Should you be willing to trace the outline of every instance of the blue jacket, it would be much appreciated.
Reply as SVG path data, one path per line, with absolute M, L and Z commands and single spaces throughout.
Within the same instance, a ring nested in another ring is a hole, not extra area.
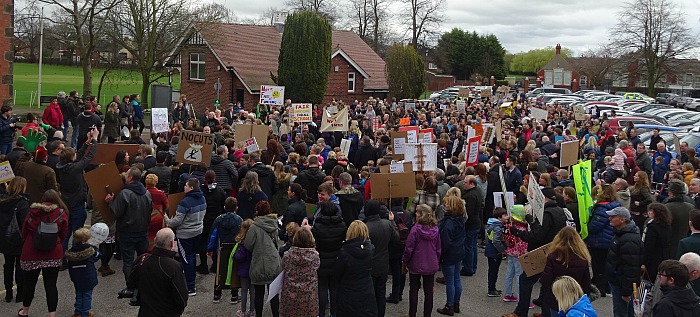
M 262 191 L 251 193 L 244 192 L 239 190 L 237 195 L 238 205 L 238 209 L 237 214 L 243 219 L 253 219 L 255 215 L 255 206 L 258 202 L 268 200 L 268 196 Z
M 507 167 L 504 171 L 506 189 L 510 192 L 518 192 L 522 184 L 523 186 L 523 178 L 522 174 L 516 166 L 509 175 Z
M 606 212 L 622 205 L 617 200 L 612 202 L 596 203 L 593 207 L 591 216 L 588 225 L 588 236 L 585 240 L 586 244 L 589 248 L 604 249 L 608 249 L 614 237 L 614 229 L 609 222 L 609 217 Z
M 199 235 L 203 232 L 203 221 L 207 207 L 206 201 L 201 190 L 198 187 L 185 194 L 187 195 L 180 201 L 177 207 L 175 216 L 167 222 L 168 227 L 175 229 L 177 238 L 186 239 L 193 238 Z
M 71 280 L 74 284 L 76 290 L 83 292 L 92 290 L 98 285 L 97 274 L 94 264 L 99 260 L 99 251 L 94 247 L 86 243 L 73 246 L 70 250 L 65 253 L 68 263 L 69 273 Z
M 455 264 L 463 260 L 465 253 L 464 246 L 465 236 L 466 234 L 464 224 L 466 223 L 464 216 L 460 216 L 456 217 L 447 215 L 439 222 L 439 228 L 441 243 L 441 256 L 440 260 L 441 264 Z
M 558 317 L 598 317 L 597 312 L 593 308 L 589 299 L 587 295 L 584 294 L 577 303 L 572 306 L 567 312 L 559 311 L 558 313 Z
M 222 243 L 235 243 L 235 237 L 239 233 L 243 219 L 235 213 L 229 211 L 220 215 L 214 220 L 207 246 L 207 251 L 218 252 L 219 241 Z
M 656 165 L 655 159 L 660 156 L 664 158 L 663 165 L 666 167 L 668 167 L 672 158 L 672 153 L 667 150 L 662 153 L 657 151 L 654 154 L 652 158 L 652 170 Z
M 495 218 L 489 218 L 486 225 L 486 230 L 487 240 L 485 248 L 485 256 L 493 258 L 500 258 L 505 251 L 505 246 L 501 238 L 504 228 L 504 224 L 499 220 Z
M 142 108 L 140 102 L 136 101 L 137 100 L 132 100 L 132 105 L 134 109 L 134 121 L 143 121 L 143 113 Z
M 12 122 L 12 117 L 6 118 L 4 116 L 0 115 L 0 144 L 12 144 L 14 137 L 14 131 L 15 129 L 9 126 Z

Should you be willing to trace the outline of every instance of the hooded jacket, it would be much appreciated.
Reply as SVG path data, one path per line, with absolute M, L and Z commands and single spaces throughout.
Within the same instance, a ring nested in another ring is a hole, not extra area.
M 8 126 L 14 122 L 13 121 L 12 117 L 5 117 L 4 115 L 0 115 L 0 144 L 12 144 L 14 138 L 15 128 Z
M 277 185 L 276 178 L 272 169 L 269 168 L 260 162 L 256 162 L 250 169 L 249 171 L 253 171 L 257 173 L 260 186 L 262 190 L 267 196 L 268 198 L 272 198 L 277 189 Z
M 556 202 L 551 201 L 544 204 L 543 220 L 536 220 L 530 223 L 530 231 L 511 230 L 511 232 L 528 244 L 528 251 L 534 250 L 552 241 L 556 235 L 566 224 L 567 217 L 562 208 L 558 206 Z
M 503 223 L 499 219 L 495 218 L 489 218 L 486 225 L 486 232 L 487 242 L 485 248 L 485 256 L 493 258 L 501 258 L 503 253 L 505 252 L 506 247 L 501 238 L 503 233 L 504 227 Z
M 610 244 L 614 236 L 614 229 L 609 222 L 609 217 L 606 212 L 613 209 L 621 206 L 620 202 L 616 201 L 611 202 L 600 202 L 595 204 L 592 210 L 592 215 L 589 220 L 588 225 L 588 236 L 585 240 L 586 244 L 589 248 L 606 249 L 610 247 Z
M 597 312 L 593 308 L 587 294 L 584 294 L 579 300 L 579 301 L 572 306 L 567 312 L 559 311 L 558 313 L 558 317 L 596 317 L 598 316 Z
M 695 317 L 700 316 L 700 297 L 697 296 L 692 289 L 683 286 L 666 289 L 662 286 L 663 297 L 660 300 L 653 308 L 653 315 L 656 316 L 691 317 Z
M 609 248 L 606 260 L 606 268 L 605 273 L 610 283 L 620 288 L 621 296 L 632 296 L 632 284 L 638 282 L 641 272 L 643 244 L 640 237 L 639 230 L 634 222 L 630 222 L 620 229 L 615 231 L 615 235 Z
M 20 258 L 20 262 L 23 270 L 29 270 L 48 267 L 60 267 L 64 255 L 62 244 L 63 239 L 67 237 L 68 227 L 68 214 L 60 209 L 57 205 L 49 203 L 32 203 L 29 214 L 20 227 L 24 241 Z M 52 250 L 46 251 L 37 250 L 33 246 L 33 235 L 37 232 L 39 224 L 43 221 L 52 223 L 55 219 L 58 226 L 58 237 L 56 240 L 56 245 Z
M 59 129 L 63 125 L 64 121 L 64 117 L 61 111 L 60 107 L 58 103 L 51 103 L 44 111 L 42 117 L 42 123 L 47 124 L 56 129 Z
M 100 255 L 96 248 L 86 243 L 73 246 L 70 250 L 65 253 L 66 258 L 68 262 L 69 273 L 71 280 L 74 284 L 76 290 L 84 292 L 93 290 L 98 283 L 96 270 L 94 264 L 99 260 Z
M 184 310 L 187 305 L 188 297 L 183 268 L 179 261 L 174 259 L 175 252 L 156 247 L 149 253 L 145 253 L 141 255 L 135 260 L 132 271 L 128 278 L 127 287 L 139 290 L 139 297 L 141 302 L 138 317 L 172 317 L 181 316 Z
M 180 202 L 177 207 L 175 216 L 167 222 L 167 226 L 174 229 L 176 232 L 176 236 L 181 239 L 188 239 L 193 238 L 199 235 L 203 232 L 203 222 L 207 209 L 207 203 L 202 192 L 198 187 L 184 194 L 185 196 Z
M 0 198 L 0 252 L 7 255 L 13 255 L 17 256 L 21 254 L 22 246 L 23 243 L 21 235 L 21 231 L 23 223 L 30 210 L 30 203 L 26 196 L 16 196 L 10 197 L 3 194 Z M 19 231 L 15 232 L 8 232 L 12 218 L 13 216 L 17 222 Z
M 233 187 L 234 184 L 237 184 L 238 178 L 238 171 L 235 167 L 232 161 L 229 160 L 218 155 L 214 155 L 211 159 L 211 169 L 215 171 L 216 176 L 216 180 L 217 186 L 223 189 L 228 194 Z
M 288 200 L 288 205 L 282 221 L 282 228 L 286 228 L 286 225 L 291 222 L 295 222 L 300 225 L 307 216 L 306 206 L 305 202 L 298 197 L 294 197 Z M 286 236 L 286 231 L 284 232 L 280 231 L 280 234 Z
M 677 253 L 677 247 L 680 240 L 688 236 L 688 222 L 690 218 L 690 214 L 694 207 L 691 203 L 685 202 L 686 195 L 679 195 L 677 197 L 668 199 L 665 205 L 670 211 L 672 217 L 671 230 L 672 233 L 670 247 L 670 256 L 675 256 Z
M 322 184 L 325 177 L 326 176 L 322 169 L 318 167 L 310 167 L 305 170 L 300 172 L 298 176 L 293 182 L 300 185 L 307 190 L 307 198 L 306 203 L 312 204 L 316 204 L 318 201 L 318 187 Z
M 629 188 L 615 192 L 617 193 L 618 201 L 621 205 L 621 206 L 627 208 L 629 211 L 630 205 L 630 201 L 631 197 Z
M 109 206 L 117 221 L 117 233 L 122 236 L 137 237 L 142 236 L 146 238 L 152 211 L 152 200 L 150 195 L 144 185 L 139 182 L 125 184 L 124 189 L 119 192 L 110 203 Z
M 87 200 L 87 187 L 85 184 L 83 176 L 84 171 L 94 157 L 97 147 L 96 142 L 92 142 L 90 145 L 84 144 L 81 147 L 80 151 L 77 153 L 85 153 L 80 160 L 66 163 L 59 162 L 56 166 L 57 172 L 57 178 L 59 179 L 61 187 L 61 197 L 67 207 L 72 208 L 84 204 Z
M 282 270 L 277 247 L 278 243 L 278 227 L 276 214 L 269 214 L 264 216 L 260 216 L 255 219 L 248 232 L 245 239 L 244 246 L 252 253 L 249 276 L 253 285 L 261 285 L 270 284 Z
M 355 220 L 359 219 L 360 210 L 364 204 L 363 194 L 356 189 L 352 187 L 343 188 L 334 194 L 338 199 L 340 208 L 342 213 L 342 217 L 347 227 Z
M 346 231 L 346 227 L 343 219 L 332 211 L 322 211 L 322 216 L 315 221 L 311 231 L 316 241 L 316 249 L 319 253 L 320 259 L 320 266 L 318 272 L 318 276 L 328 276 L 332 274 L 341 248 L 345 239 Z
M 407 239 L 405 248 L 403 254 L 402 262 L 406 264 L 410 273 L 424 275 L 431 275 L 436 273 L 439 269 L 439 262 L 442 251 L 439 228 L 437 226 L 427 227 L 420 224 L 415 224 L 411 229 Z
M 649 219 L 643 231 L 642 239 L 644 244 L 643 263 L 645 266 L 649 277 L 656 276 L 658 268 L 661 262 L 667 259 L 671 259 L 675 254 L 670 253 L 671 248 L 670 247 L 672 231 L 671 226 L 654 219 Z
M 27 183 L 27 187 L 26 194 L 31 202 L 40 202 L 43 195 L 47 190 L 51 189 L 58 190 L 57 176 L 55 171 L 42 162 L 26 161 L 28 162 L 18 162 L 16 172 L 17 176 L 25 176 Z M 75 190 L 74 188 L 69 189 L 61 187 L 66 191 Z M 77 174 L 79 175 L 82 181 L 82 174 Z M 69 208 L 72 206 L 68 204 Z M 68 202 L 64 199 L 66 203 Z
M 441 264 L 445 264 L 450 265 L 455 264 L 463 260 L 465 252 L 464 247 L 464 242 L 466 234 L 464 225 L 465 221 L 464 216 L 454 216 L 446 214 L 439 224 L 439 229 L 441 245 L 441 256 L 440 260 Z
M 372 276 L 380 276 L 388 274 L 389 270 L 389 245 L 399 243 L 399 237 L 398 232 L 393 221 L 389 221 L 388 219 L 381 219 L 378 213 L 377 213 L 368 215 L 365 221 L 369 232 L 369 236 L 374 246 L 374 252 L 372 264 Z
M 338 282 L 337 306 L 336 311 L 338 317 L 373 317 L 377 316 L 377 312 L 376 301 L 370 300 L 375 298 L 373 282 L 371 277 L 372 261 L 374 250 L 373 244 L 368 240 L 359 237 L 344 242 L 337 259 L 334 272 Z

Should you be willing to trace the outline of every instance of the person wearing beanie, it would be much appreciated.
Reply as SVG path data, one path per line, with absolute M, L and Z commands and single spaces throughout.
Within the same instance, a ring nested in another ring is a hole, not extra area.
M 163 216 L 168 208 L 168 200 L 166 194 L 155 186 L 160 182 L 158 176 L 154 174 L 148 174 L 145 178 L 146 189 L 151 195 L 153 207 L 148 231 L 149 251 L 153 248 L 157 232 L 164 227 Z
M 388 279 L 389 267 L 389 245 L 399 243 L 399 235 L 393 219 L 393 213 L 389 210 L 389 219 L 383 219 L 379 216 L 382 205 L 376 200 L 369 200 L 365 203 L 364 210 L 365 220 L 369 233 L 370 239 L 375 247 L 372 262 L 372 277 L 374 288 L 374 293 L 378 312 L 377 316 L 382 317 L 385 315 L 386 303 L 386 284 Z
M 41 146 L 36 149 L 34 154 L 35 160 L 31 161 L 31 157 L 29 153 L 25 153 L 24 155 L 27 160 L 22 159 L 17 162 L 17 168 L 14 170 L 16 175 L 25 177 L 27 181 L 27 188 L 26 192 L 30 202 L 35 203 L 41 202 L 41 198 L 45 191 L 51 189 L 58 190 L 56 175 L 55 171 L 46 164 L 48 157 L 48 152 L 45 147 Z
M 614 227 L 615 231 L 613 240 L 611 245 L 616 246 L 609 248 L 607 256 L 605 273 L 606 277 L 610 284 L 613 302 L 613 316 L 618 317 L 624 317 L 632 315 L 633 309 L 633 304 L 631 296 L 633 295 L 633 283 L 638 282 L 641 272 L 643 243 L 637 226 L 631 219 L 631 215 L 628 209 L 620 207 L 605 211 L 609 217 L 610 225 Z
M 691 211 L 694 209 L 694 205 L 686 200 L 687 195 L 685 193 L 685 184 L 679 180 L 673 180 L 668 183 L 668 198 L 665 203 L 666 207 L 671 211 L 672 221 L 671 225 L 672 235 L 670 245 L 670 255 L 676 255 L 679 241 L 688 236 L 688 225 Z

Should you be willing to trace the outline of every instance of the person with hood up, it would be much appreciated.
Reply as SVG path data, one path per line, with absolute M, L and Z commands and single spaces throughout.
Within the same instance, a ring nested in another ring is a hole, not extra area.
M 205 214 L 203 220 L 203 230 L 199 242 L 198 251 L 200 258 L 200 264 L 198 267 L 198 273 L 202 274 L 215 273 L 216 261 L 214 258 L 210 269 L 206 266 L 208 261 L 206 255 L 209 237 L 212 229 L 212 225 L 217 218 L 225 212 L 224 209 L 226 199 L 230 191 L 227 192 L 219 187 L 216 181 L 216 173 L 212 170 L 208 170 L 205 174 L 205 181 L 200 187 L 207 205 Z
M 310 204 L 316 204 L 318 200 L 317 190 L 322 183 L 326 175 L 323 171 L 319 166 L 318 157 L 314 156 L 309 156 L 307 161 L 308 165 L 308 168 L 300 172 L 294 182 L 300 184 L 303 188 L 307 190 L 308 199 L 306 202 Z
M 432 315 L 433 305 L 434 274 L 439 270 L 439 262 L 442 250 L 439 230 L 437 226 L 437 220 L 433 211 L 426 204 L 422 204 L 416 207 L 416 216 L 417 222 L 411 229 L 407 239 L 402 259 L 402 270 L 409 273 L 409 317 L 416 317 L 418 300 L 418 292 L 421 287 L 421 278 L 423 282 L 422 287 L 424 291 L 424 301 L 423 316 L 427 317 Z
M 588 223 L 588 236 L 585 240 L 591 254 L 591 264 L 593 275 L 593 282 L 605 297 L 604 292 L 609 289 L 607 281 L 605 278 L 605 266 L 607 254 L 614 236 L 614 229 L 609 221 L 608 211 L 621 206 L 617 198 L 616 191 L 612 185 L 603 184 L 601 189 L 595 197 L 596 201 L 592 209 L 592 213 Z
M 208 257 L 215 259 L 215 254 L 218 253 L 219 246 L 223 243 L 236 243 L 236 237 L 241 230 L 243 219 L 235 213 L 238 207 L 236 198 L 232 197 L 227 197 L 224 203 L 224 213 L 220 215 L 216 218 L 211 226 L 210 236 L 208 238 L 207 250 L 206 251 Z M 215 288 L 213 300 L 215 303 L 220 301 L 222 294 L 221 288 Z M 237 289 L 232 289 L 232 294 L 231 303 L 237 302 L 240 300 L 237 293 Z M 219 263 L 217 260 L 213 260 L 213 264 L 212 266 L 215 273 Z
M 277 215 L 272 212 L 269 202 L 265 201 L 259 201 L 255 207 L 255 219 L 246 235 L 244 242 L 245 248 L 251 253 L 250 272 L 249 274 L 251 283 L 255 290 L 255 309 L 257 317 L 262 317 L 265 297 L 265 289 L 278 275 L 282 270 L 277 247 L 278 243 L 278 228 Z M 279 297 L 276 296 L 270 300 L 272 315 L 275 317 L 279 317 Z
M 626 180 L 628 184 L 633 185 L 635 184 L 634 176 L 635 176 L 637 172 L 641 170 L 637 165 L 636 161 L 635 161 L 634 157 L 628 157 L 626 158 L 625 159 L 625 165 L 626 175 L 625 180 Z
M 319 254 L 315 248 L 315 241 L 311 232 L 306 228 L 300 228 L 294 236 L 292 246 L 284 255 L 282 259 L 282 267 L 285 272 L 283 282 L 282 291 L 280 297 L 280 315 L 291 317 L 304 317 L 317 316 L 319 312 L 318 299 L 318 280 L 316 272 L 320 265 L 320 261 Z
M 613 302 L 613 317 L 625 317 L 633 315 L 633 304 L 631 296 L 633 295 L 633 283 L 638 282 L 641 274 L 643 243 L 640 236 L 638 228 L 631 219 L 631 215 L 627 209 L 623 207 L 618 207 L 606 211 L 611 225 L 615 229 L 612 243 L 607 255 L 606 260 L 605 274 L 610 286 Z
M 42 122 L 49 125 L 55 129 L 62 129 L 62 125 L 64 122 L 64 117 L 59 105 L 56 97 L 52 97 L 50 105 L 44 110 L 42 117 Z
M 17 285 L 16 302 L 21 302 L 23 294 L 24 284 L 23 272 L 20 267 L 20 258 L 22 247 L 21 226 L 30 210 L 30 203 L 25 194 L 27 183 L 25 178 L 18 176 L 10 181 L 6 189 L 6 193 L 0 196 L 0 238 L 0 252 L 4 257 L 3 274 L 4 272 L 5 298 L 5 302 L 11 302 L 13 298 L 13 288 L 15 280 Z
M 382 205 L 376 200 L 368 200 L 365 204 L 364 209 L 365 221 L 372 241 L 374 246 L 374 251 L 372 265 L 372 277 L 378 317 L 383 317 L 385 313 L 386 303 L 386 284 L 388 279 L 389 267 L 389 245 L 399 243 L 399 236 L 393 220 L 393 213 L 389 211 L 389 220 L 380 218 L 380 210 Z
M 359 218 L 360 210 L 364 204 L 363 194 L 352 186 L 352 176 L 346 172 L 340 173 L 339 180 L 341 189 L 334 194 L 338 199 L 340 208 L 342 212 L 342 217 L 347 227 L 348 225 Z
M 370 240 L 367 226 L 361 220 L 356 220 L 352 222 L 347 231 L 345 239 L 335 262 L 334 273 L 338 282 L 338 288 L 336 314 L 337 317 L 377 317 L 377 312 L 376 301 L 366 299 L 370 298 L 375 298 L 374 289 L 371 275 L 374 249 L 374 247 Z
M 329 298 L 330 298 L 331 316 L 336 315 L 337 309 L 337 302 L 338 282 L 334 275 L 333 269 L 335 268 L 339 253 L 346 235 L 346 227 L 342 217 L 338 216 L 332 202 L 327 201 L 319 204 L 321 211 L 321 216 L 315 221 L 311 231 L 313 233 L 316 243 L 316 248 L 319 253 L 320 259 L 320 266 L 318 270 L 318 282 L 319 316 L 324 317 Z M 297 183 L 291 186 L 299 186 Z
M 503 291 L 504 291 L 503 302 L 518 302 L 518 297 L 513 295 L 519 293 L 519 283 L 518 279 L 522 271 L 522 267 L 518 259 L 521 255 L 527 253 L 527 243 L 510 232 L 513 230 L 527 231 L 527 224 L 525 218 L 525 210 L 523 205 L 513 205 L 510 210 L 511 214 L 510 220 L 506 225 L 505 243 L 506 247 L 505 252 L 507 256 L 507 267 Z
M 92 305 L 92 295 L 94 288 L 98 285 L 97 272 L 95 268 L 95 263 L 99 260 L 100 256 L 97 248 L 89 244 L 89 240 L 91 236 L 90 230 L 86 228 L 79 228 L 73 235 L 74 245 L 70 250 L 66 251 L 65 255 L 68 261 L 68 267 L 70 278 L 74 285 L 76 295 L 75 308 L 73 317 L 89 317 L 94 315 L 91 311 Z
M 693 289 L 687 287 L 690 276 L 688 269 L 685 265 L 675 260 L 665 260 L 659 266 L 659 281 L 663 296 L 653 307 L 653 314 L 657 316 L 682 317 L 700 316 L 700 297 L 694 293 Z
M 622 178 L 617 178 L 612 184 L 616 191 L 617 199 L 621 206 L 630 209 L 630 196 L 631 196 L 628 182 Z
M 446 208 L 445 216 L 439 224 L 439 228 L 441 245 L 441 254 L 440 261 L 441 267 L 444 277 L 447 296 L 444 308 L 437 309 L 437 313 L 450 316 L 460 312 L 459 302 L 461 297 L 462 289 L 460 274 L 461 263 L 464 258 L 465 252 L 465 205 L 461 198 L 456 196 L 448 196 L 443 201 Z
M 99 131 L 102 131 L 102 122 L 99 116 L 95 115 L 92 111 L 92 106 L 86 103 L 83 107 L 83 112 L 79 114 L 77 119 L 78 125 L 78 129 L 77 148 L 88 141 L 90 137 L 89 133 L 93 133 L 92 132 L 95 127 L 99 137 Z
M 557 316 L 562 317 L 597 317 L 598 315 L 591 305 L 591 301 L 583 291 L 581 287 L 575 279 L 569 276 L 563 276 L 553 283 L 552 288 L 553 294 L 559 305 L 557 309 L 559 312 Z

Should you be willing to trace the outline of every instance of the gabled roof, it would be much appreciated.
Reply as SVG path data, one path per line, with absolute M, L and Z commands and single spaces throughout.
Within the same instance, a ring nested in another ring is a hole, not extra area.
M 278 57 L 282 38 L 282 34 L 273 26 L 197 22 L 194 27 L 203 37 L 206 43 L 223 66 L 233 71 L 251 92 L 258 92 L 261 85 L 275 85 L 269 73 L 276 74 L 278 66 Z M 352 31 L 342 31 L 334 30 L 332 34 L 332 56 L 341 55 L 365 77 L 364 88 L 368 90 L 387 90 L 388 86 L 385 74 L 385 63 L 367 44 Z
M 557 68 L 561 68 L 567 70 L 571 70 L 573 69 L 571 65 L 567 59 L 563 56 L 560 54 L 555 54 L 554 57 L 541 69 L 548 70 L 549 70 Z

